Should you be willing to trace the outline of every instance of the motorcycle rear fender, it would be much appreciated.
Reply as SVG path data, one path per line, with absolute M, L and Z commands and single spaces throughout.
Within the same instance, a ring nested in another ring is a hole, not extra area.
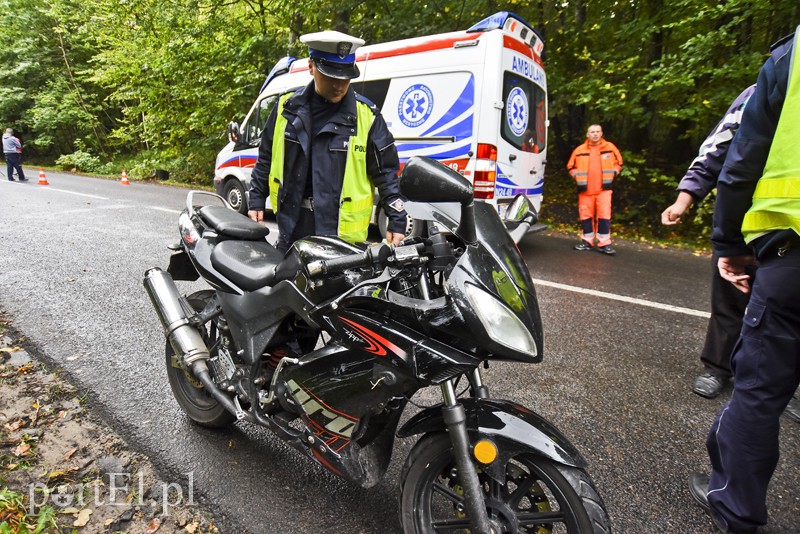
M 497 446 L 499 454 L 498 459 L 490 465 L 480 465 L 481 469 L 497 480 L 502 480 L 505 476 L 505 464 L 512 457 L 521 453 L 530 452 L 562 464 L 584 469 L 586 462 L 579 452 L 561 432 L 541 416 L 522 406 L 510 401 L 490 399 L 466 398 L 460 400 L 466 411 L 466 422 L 470 441 L 473 446 L 479 439 L 488 439 Z M 429 408 L 417 414 L 404 424 L 397 434 L 401 438 L 423 433 L 445 431 L 441 404 Z
M 188 254 L 185 250 L 181 250 L 171 255 L 169 265 L 167 270 L 172 276 L 173 280 L 191 281 L 195 281 L 199 278 L 199 274 Z

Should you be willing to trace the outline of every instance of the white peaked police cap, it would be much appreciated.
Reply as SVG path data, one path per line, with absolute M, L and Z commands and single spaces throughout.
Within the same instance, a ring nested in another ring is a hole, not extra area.
M 355 64 L 355 51 L 366 42 L 362 39 L 351 36 L 337 31 L 330 30 L 303 35 L 299 40 L 309 47 L 309 55 L 319 71 L 326 76 L 338 79 L 350 79 L 358 77 L 360 73 L 358 68 Z

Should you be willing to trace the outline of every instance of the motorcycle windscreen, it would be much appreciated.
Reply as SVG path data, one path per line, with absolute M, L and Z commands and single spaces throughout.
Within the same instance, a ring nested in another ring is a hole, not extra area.
M 535 295 L 534 285 L 528 269 L 518 249 L 494 207 L 486 203 L 480 202 L 475 202 L 474 209 L 476 233 L 480 246 L 493 256 L 502 268 L 508 274 L 519 289 Z M 409 201 L 405 203 L 405 208 L 411 218 L 433 221 L 442 226 L 452 233 L 456 233 L 460 220 L 461 205 L 457 203 L 426 203 Z
M 466 246 L 466 251 L 458 261 L 457 268 L 450 276 L 448 282 L 451 292 L 471 327 L 481 331 L 483 327 L 479 318 L 468 301 L 464 289 L 464 283 L 472 283 L 491 293 L 516 315 L 529 331 L 536 345 L 535 354 L 511 350 L 490 341 L 485 344 L 485 348 L 490 351 L 494 358 L 533 362 L 541 361 L 543 349 L 543 337 L 541 319 L 535 290 L 530 273 L 519 250 L 493 206 L 482 202 L 475 202 L 474 210 L 477 245 Z M 459 227 L 461 206 L 454 203 L 416 203 L 408 202 L 407 207 L 410 216 L 435 221 L 453 233 Z

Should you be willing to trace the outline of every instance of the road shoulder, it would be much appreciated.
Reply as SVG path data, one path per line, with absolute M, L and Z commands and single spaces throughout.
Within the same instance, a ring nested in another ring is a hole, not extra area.
M 10 324 L 8 316 L 0 312 L 0 435 L 0 532 L 5 524 L 14 532 L 74 532 L 179 533 L 219 533 L 212 518 L 194 500 L 193 480 L 162 481 L 147 457 L 131 449 L 124 440 L 94 414 L 87 395 L 72 385 L 59 369 L 49 369 L 25 350 L 25 340 Z

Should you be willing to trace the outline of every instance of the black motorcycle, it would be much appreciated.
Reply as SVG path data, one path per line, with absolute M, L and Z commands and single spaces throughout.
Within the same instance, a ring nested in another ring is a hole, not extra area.
M 389 465 L 395 437 L 421 436 L 404 463 L 400 490 L 401 522 L 406 533 L 459 532 L 482 533 L 608 533 L 611 525 L 603 501 L 585 470 L 583 457 L 553 425 L 529 409 L 509 401 L 490 398 L 479 368 L 495 360 L 535 363 L 542 359 L 543 335 L 534 285 L 515 243 L 537 219 L 534 209 L 523 195 L 514 200 L 503 222 L 492 205 L 473 202 L 472 185 L 460 174 L 432 160 L 419 157 L 409 159 L 399 179 L 409 215 L 426 225 L 425 237 L 406 238 L 400 246 L 374 245 L 365 249 L 332 237 L 313 236 L 297 241 L 285 256 L 266 241 L 267 228 L 232 210 L 215 194 L 192 191 L 179 221 L 180 239 L 166 272 L 156 267 L 145 272 L 144 284 L 165 329 L 167 374 L 174 396 L 187 415 L 200 425 L 222 428 L 238 420 L 263 425 L 337 475 L 368 488 L 377 483 Z M 397 430 L 401 415 L 418 389 L 438 385 L 443 403 L 419 411 Z M 200 275 L 213 288 L 182 297 L 172 280 L 196 280 Z M 218 203 L 203 204 L 195 200 L 211 197 Z

